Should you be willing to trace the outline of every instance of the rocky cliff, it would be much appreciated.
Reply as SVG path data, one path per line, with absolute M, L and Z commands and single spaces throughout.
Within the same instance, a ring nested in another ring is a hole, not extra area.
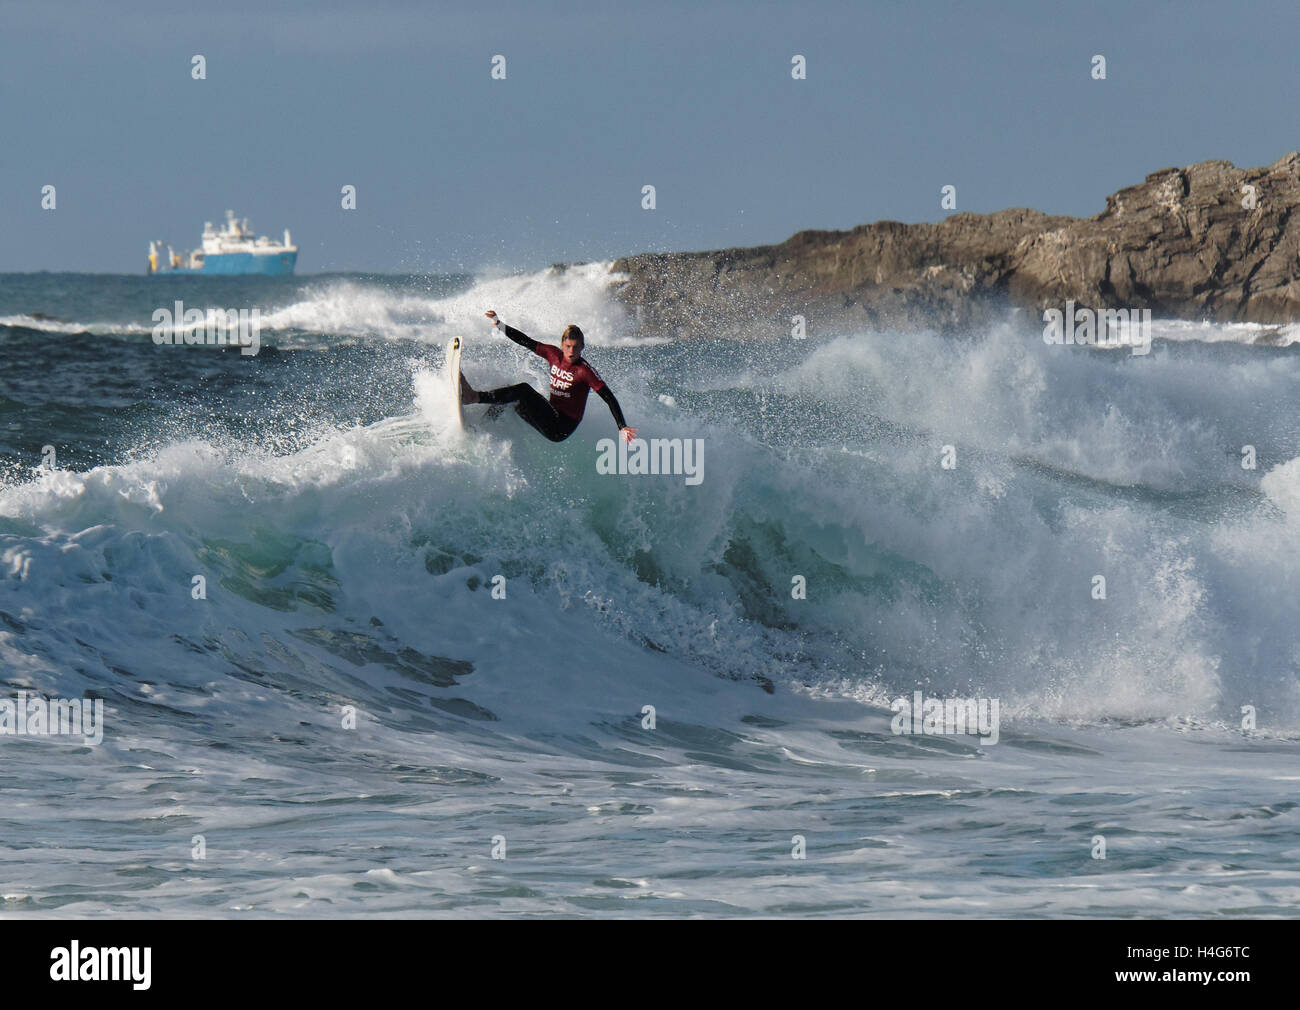
M 1092 218 L 1051 217 L 1033 210 L 1008 210 L 988 215 L 954 214 L 938 224 L 875 223 L 844 231 L 802 231 L 780 245 L 697 253 L 644 254 L 620 259 L 613 269 L 628 276 L 616 293 L 646 326 L 683 335 L 789 336 L 792 316 L 803 315 L 810 330 L 922 326 L 956 329 L 973 326 L 1018 305 L 1036 314 L 1069 300 L 1095 308 L 1150 308 L 1156 317 L 1276 323 L 1300 320 L 1300 171 L 1300 153 L 1292 153 L 1265 168 L 1243 170 L 1221 160 L 1153 173 L 1142 183 L 1109 196 L 1105 211 Z

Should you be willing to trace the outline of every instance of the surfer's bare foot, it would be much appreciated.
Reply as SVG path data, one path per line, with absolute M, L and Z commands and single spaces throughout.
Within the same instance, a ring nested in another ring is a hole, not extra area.
M 471 404 L 479 402 L 479 398 L 478 394 L 468 383 L 462 374 L 460 380 L 461 404 Z

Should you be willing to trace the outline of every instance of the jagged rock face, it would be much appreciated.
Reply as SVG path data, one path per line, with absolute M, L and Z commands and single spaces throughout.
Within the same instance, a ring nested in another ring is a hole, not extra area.
M 644 254 L 618 260 L 613 269 L 629 275 L 617 293 L 644 324 L 681 335 L 789 336 L 795 314 L 806 317 L 808 327 L 969 327 L 1001 314 L 1009 303 L 1040 313 L 1046 307 L 1062 308 L 1067 300 L 1095 308 L 1148 308 L 1158 317 L 1277 323 L 1300 320 L 1300 214 L 1300 154 L 1292 153 L 1267 168 L 1243 171 L 1221 160 L 1157 172 L 1108 198 L 1106 210 L 1092 219 L 1052 217 L 1030 210 L 1008 210 L 989 215 L 956 214 L 937 224 L 875 223 L 844 232 L 802 231 L 780 245 L 699 253 Z M 1245 207 L 1247 185 L 1254 187 L 1254 208 Z

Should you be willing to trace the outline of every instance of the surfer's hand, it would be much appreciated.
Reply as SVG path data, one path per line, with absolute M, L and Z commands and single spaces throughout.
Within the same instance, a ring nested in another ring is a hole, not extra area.
M 493 322 L 491 323 L 495 326 L 499 325 L 500 321 L 497 317 L 494 310 L 489 310 L 484 314 Z
M 630 443 L 636 438 L 638 429 L 630 427 L 625 427 L 620 429 L 620 433 L 624 439 L 625 442 Z

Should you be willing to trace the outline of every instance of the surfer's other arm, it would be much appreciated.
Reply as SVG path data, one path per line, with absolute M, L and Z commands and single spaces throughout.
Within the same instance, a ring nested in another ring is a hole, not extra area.
M 637 429 L 631 428 L 627 425 L 619 403 L 607 384 L 595 391 L 607 404 L 621 434 L 627 432 L 623 436 L 625 440 L 630 443 L 636 436 Z

